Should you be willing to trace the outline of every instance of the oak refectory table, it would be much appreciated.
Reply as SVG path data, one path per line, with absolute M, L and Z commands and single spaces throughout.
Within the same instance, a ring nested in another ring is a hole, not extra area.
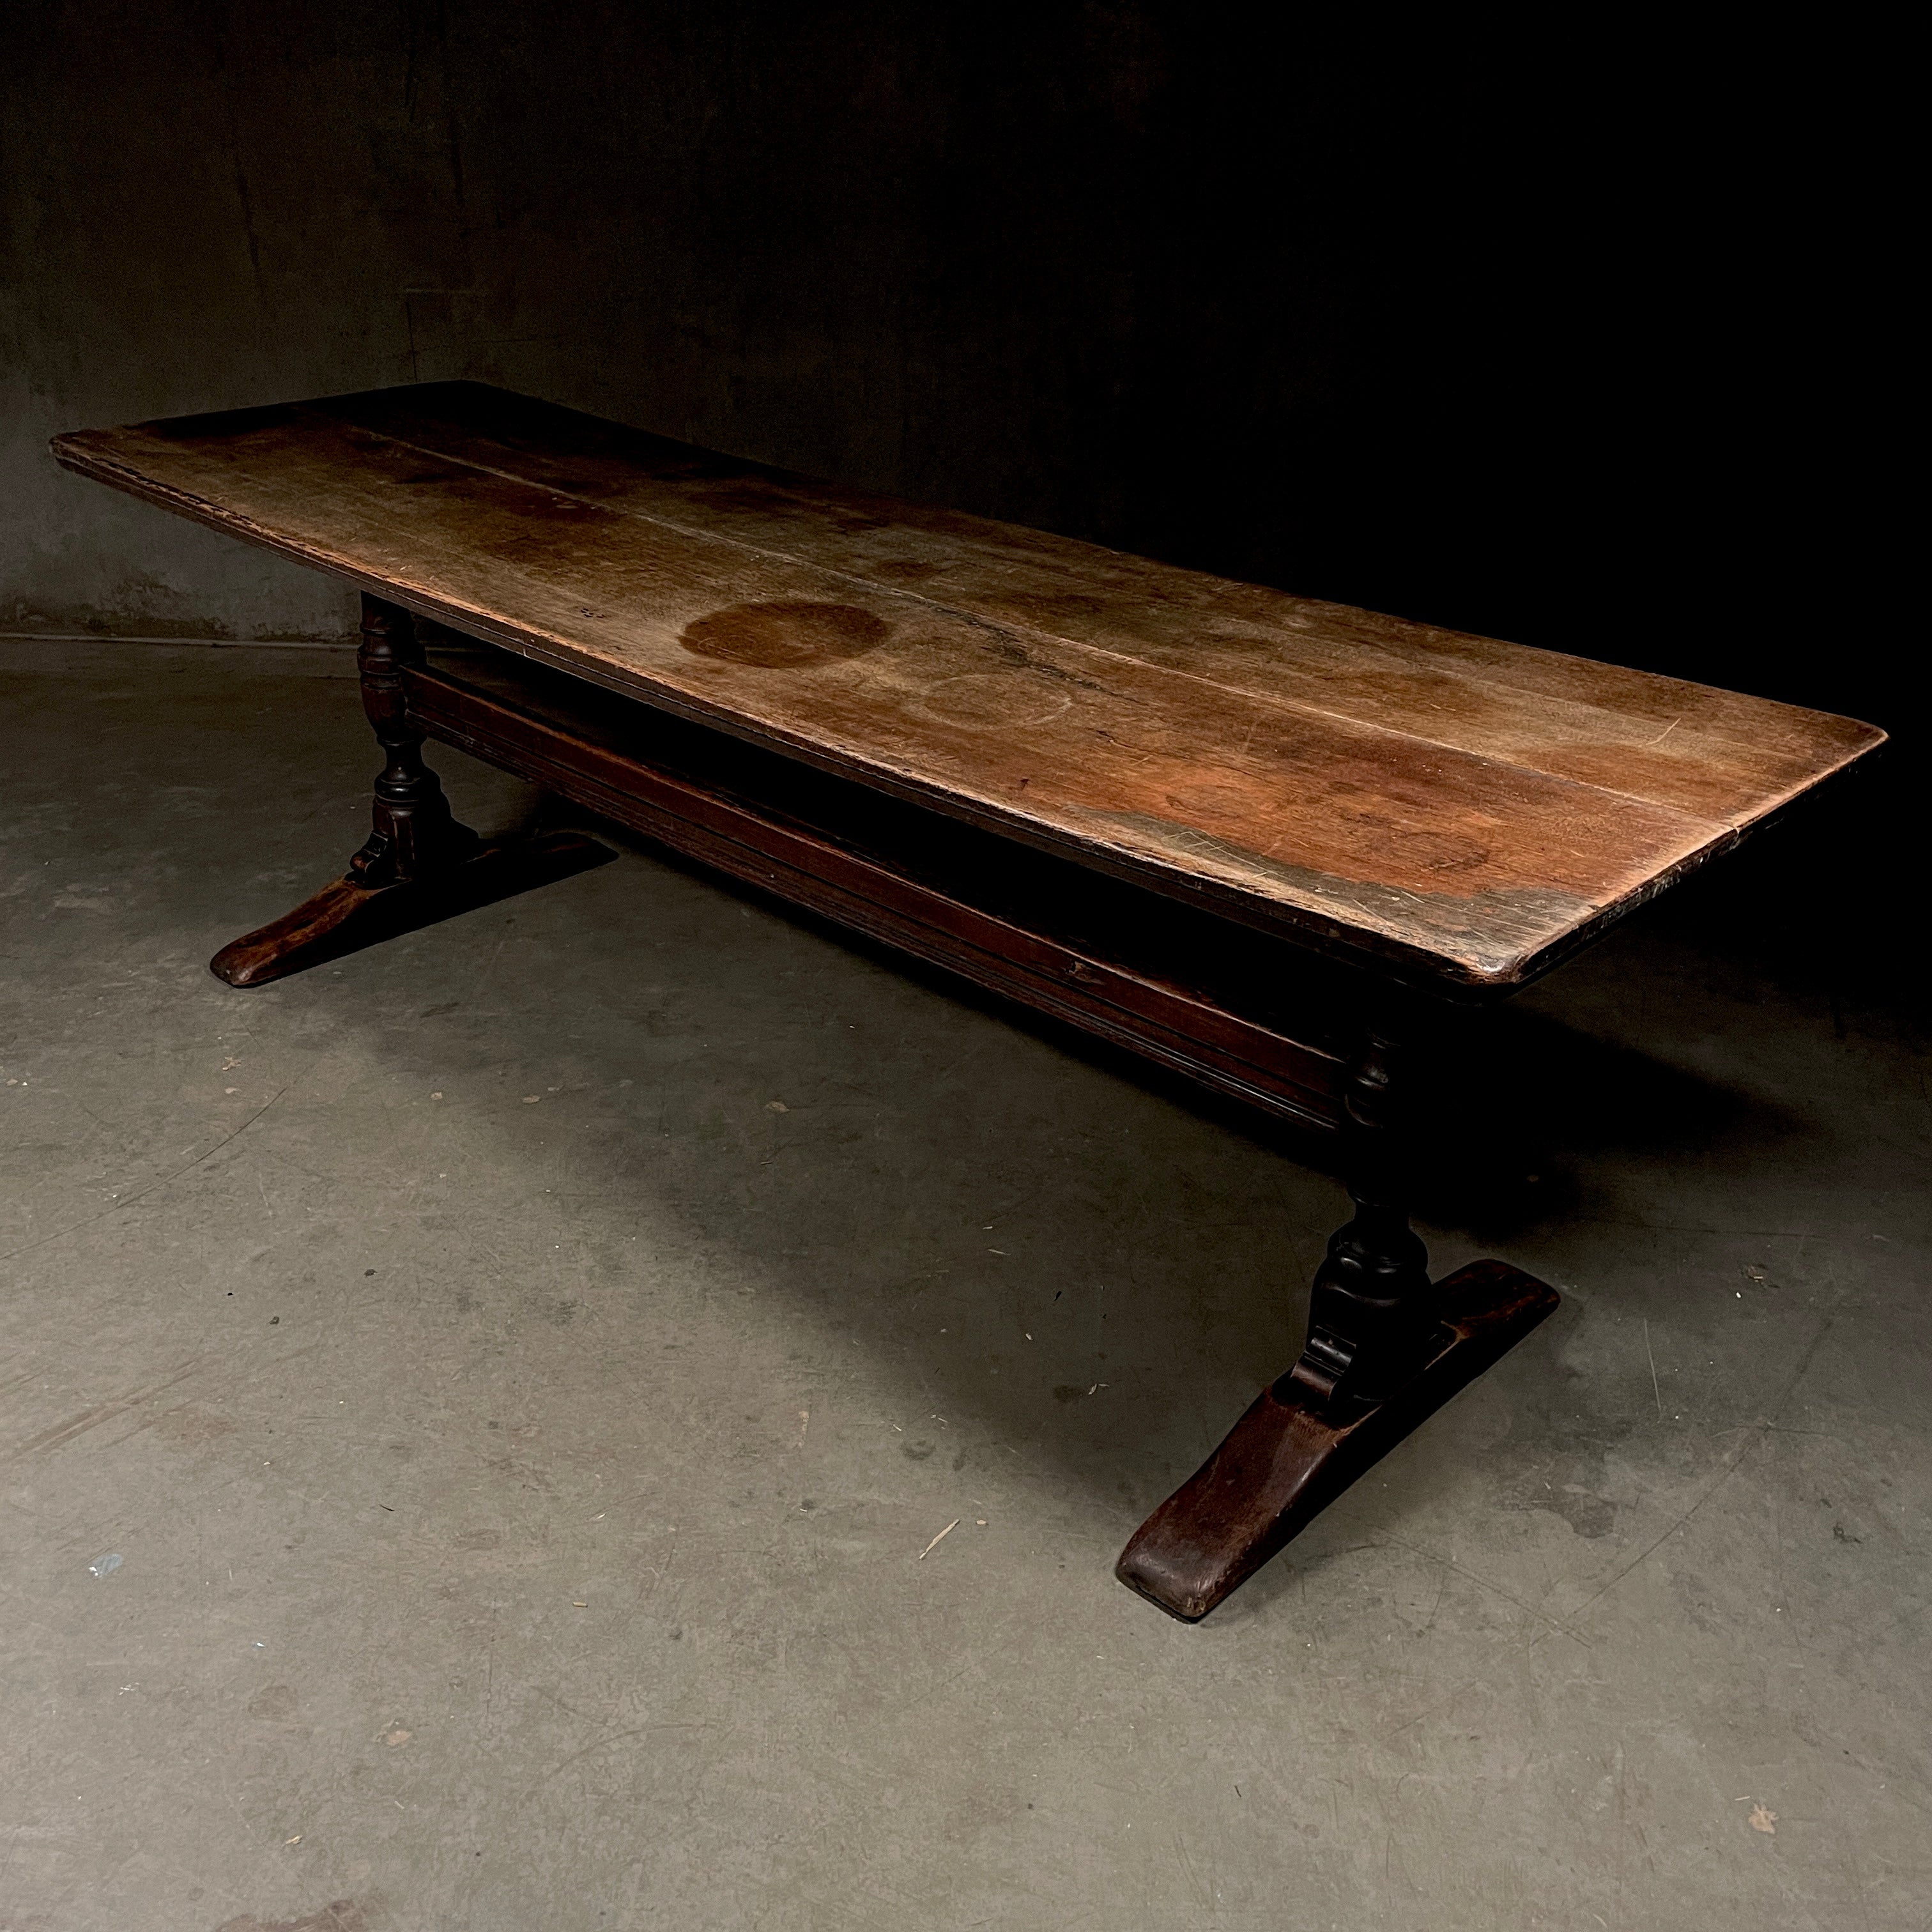
M 339 880 L 212 962 L 231 986 L 256 986 L 398 932 L 602 862 L 608 849 L 570 832 L 486 845 L 454 818 L 421 748 L 426 738 L 453 745 L 699 861 L 1308 1128 L 1336 1135 L 1354 1209 L 1316 1276 L 1303 1353 L 1126 1546 L 1120 1580 L 1183 1619 L 1202 1617 L 1353 1480 L 1552 1311 L 1555 1292 L 1502 1262 L 1480 1261 L 1433 1285 L 1405 1209 L 1403 1110 L 1414 1040 L 1436 1013 L 1504 999 L 1882 742 L 1882 732 L 1849 719 L 1231 582 L 1048 534 L 808 481 L 476 384 L 438 384 L 62 436 L 52 448 L 64 466 L 344 578 L 363 592 L 362 698 L 387 761 L 375 782 L 373 831 Z M 451 636 L 499 649 L 431 662 L 424 647 Z

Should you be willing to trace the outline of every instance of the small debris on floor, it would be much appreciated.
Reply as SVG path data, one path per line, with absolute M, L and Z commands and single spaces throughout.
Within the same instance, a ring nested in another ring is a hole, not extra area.
M 98 1578 L 104 1578 L 122 1566 L 124 1557 L 118 1552 L 110 1552 L 97 1558 L 88 1567 L 89 1573 Z
M 937 1534 L 920 1553 L 918 1560 L 922 1561 L 958 1526 L 962 1519 L 955 1519 Z
M 1760 1802 L 1754 1805 L 1748 1821 L 1752 1828 L 1768 1835 L 1775 1835 L 1777 1814 Z

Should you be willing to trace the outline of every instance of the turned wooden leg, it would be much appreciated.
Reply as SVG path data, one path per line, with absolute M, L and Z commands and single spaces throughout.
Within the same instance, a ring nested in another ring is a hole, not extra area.
M 422 758 L 424 736 L 409 722 L 404 672 L 424 656 L 409 612 L 364 595 L 358 662 L 364 706 L 387 760 L 375 780 L 372 832 L 340 878 L 283 917 L 226 946 L 210 963 L 214 974 L 237 988 L 260 985 L 453 915 L 609 861 L 615 854 L 578 832 L 555 833 L 488 846 L 453 816 L 437 777 Z
M 1285 1380 L 1319 1405 L 1381 1399 L 1412 1378 L 1434 1325 L 1426 1248 L 1409 1226 L 1406 1209 L 1408 1145 L 1396 1112 L 1406 1099 L 1404 1044 L 1387 1022 L 1366 1028 L 1345 1090 L 1345 1174 L 1355 1214 L 1331 1238 L 1311 1292 L 1307 1336 L 1302 1354 Z
M 1124 1550 L 1116 1572 L 1120 1581 L 1183 1621 L 1198 1621 L 1271 1558 L 1330 1502 L 1553 1310 L 1559 1298 L 1544 1284 L 1498 1261 L 1478 1262 L 1432 1286 L 1424 1245 L 1409 1226 L 1405 1206 L 1410 1148 L 1400 1118 L 1406 1091 L 1404 1027 L 1389 1018 L 1366 1028 L 1345 1094 L 1346 1173 L 1355 1214 L 1332 1238 L 1312 1292 L 1307 1339 L 1297 1363 L 1255 1402 L 1208 1461 L 1143 1524 Z
M 347 877 L 364 888 L 428 882 L 474 857 L 482 846 L 476 833 L 454 819 L 438 778 L 424 764 L 421 751 L 425 738 L 408 723 L 402 675 L 404 666 L 422 664 L 424 654 L 410 613 L 364 596 L 358 658 L 363 706 L 388 760 L 375 778 L 371 836 L 350 860 Z

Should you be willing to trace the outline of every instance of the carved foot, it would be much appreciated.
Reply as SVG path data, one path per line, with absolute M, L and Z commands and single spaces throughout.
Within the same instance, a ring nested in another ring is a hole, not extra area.
M 1507 1352 L 1559 1305 L 1556 1291 L 1507 1264 L 1494 1260 L 1472 1263 L 1442 1282 L 1432 1294 L 1431 1311 L 1441 1325 L 1412 1378 L 1379 1402 L 1323 1402 L 1293 1370 L 1262 1393 L 1206 1463 L 1141 1526 L 1125 1549 L 1115 1570 L 1120 1582 L 1183 1622 L 1198 1622 L 1275 1555 L 1329 1504 L 1454 1396 Z
M 427 879 L 382 885 L 362 884 L 352 871 L 280 918 L 225 946 L 210 962 L 210 970 L 230 986 L 243 988 L 261 985 L 464 912 L 600 866 L 617 856 L 609 848 L 583 835 L 566 832 L 536 836 L 482 850 Z

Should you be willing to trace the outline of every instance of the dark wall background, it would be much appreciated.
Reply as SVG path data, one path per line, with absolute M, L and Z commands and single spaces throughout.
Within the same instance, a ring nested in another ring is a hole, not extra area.
M 1896 268 L 1885 186 L 1898 165 L 1885 49 L 1808 33 L 1703 43 L 1603 18 L 1562 30 L 1470 12 L 1436 22 L 1282 10 L 1264 26 L 1184 5 L 508 5 L 498 0 L 284 0 L 274 5 L 41 4 L 10 28 L 1 625 L 121 635 L 340 636 L 346 600 L 316 580 L 56 471 L 44 442 L 57 429 L 426 378 L 479 376 L 726 449 L 1380 608 L 1861 714 L 1910 735 L 1918 706 L 1916 607 L 1900 587 Z

